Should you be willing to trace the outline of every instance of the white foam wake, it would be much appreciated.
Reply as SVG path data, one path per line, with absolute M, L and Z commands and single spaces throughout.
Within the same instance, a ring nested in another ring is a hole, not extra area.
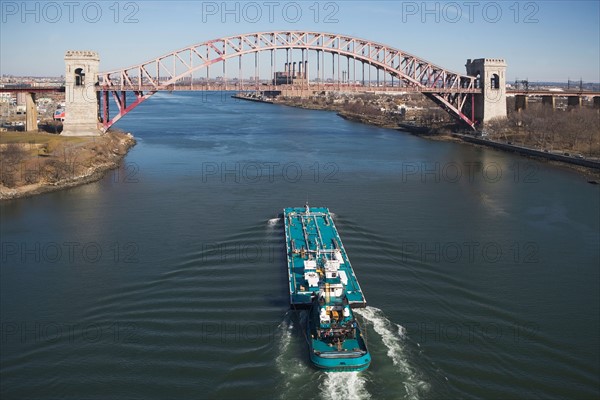
M 408 362 L 404 349 L 403 342 L 406 332 L 404 328 L 400 325 L 392 323 L 385 315 L 383 311 L 377 308 L 369 306 L 363 309 L 358 309 L 354 311 L 363 317 L 373 328 L 377 334 L 381 336 L 382 341 L 388 350 L 387 354 L 396 368 L 402 375 L 407 398 L 412 399 L 418 399 L 420 390 L 427 390 L 428 386 L 426 382 L 420 380 L 415 372 Z
M 281 384 L 279 389 L 282 400 L 301 398 L 297 395 L 306 391 L 304 387 L 307 381 L 311 380 L 306 377 L 311 373 L 308 367 L 298 355 L 298 346 L 302 344 L 297 342 L 298 337 L 294 334 L 295 326 L 289 314 L 288 314 L 278 327 L 279 347 L 279 353 L 276 359 L 276 365 L 282 377 Z
M 324 379 L 320 385 L 321 393 L 321 397 L 325 400 L 364 400 L 371 399 L 371 395 L 366 388 L 367 379 L 364 375 L 358 372 L 331 372 L 324 374 Z
M 278 326 L 280 342 L 279 344 L 280 352 L 276 359 L 277 366 L 281 374 L 285 376 L 285 383 L 286 387 L 290 386 L 292 380 L 298 376 L 301 365 L 301 361 L 296 358 L 290 356 L 290 346 L 292 339 L 292 334 L 294 327 L 293 322 L 287 318 Z
M 268 220 L 268 225 L 271 226 L 275 226 L 280 220 L 280 218 L 273 218 Z
M 278 327 L 279 353 L 276 359 L 276 365 L 282 377 L 282 383 L 279 387 L 281 398 L 285 400 L 306 398 L 306 393 L 316 390 L 316 383 L 322 400 L 367 400 L 373 398 L 366 388 L 368 381 L 366 374 L 357 372 L 338 372 L 324 373 L 316 370 L 307 364 L 307 360 L 299 356 L 299 351 L 303 344 L 298 341 L 297 329 L 303 330 L 307 322 L 308 312 L 301 312 L 298 316 L 298 320 L 294 321 L 288 313 Z

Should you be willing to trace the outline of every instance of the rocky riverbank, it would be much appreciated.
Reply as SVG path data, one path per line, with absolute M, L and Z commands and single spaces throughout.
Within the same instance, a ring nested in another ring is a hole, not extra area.
M 350 121 L 363 123 L 380 127 L 394 129 L 398 129 L 398 125 L 397 121 L 388 117 L 384 115 L 376 116 L 372 116 L 346 111 L 341 111 L 336 114 L 340 117 Z
M 96 137 L 63 137 L 58 135 L 35 133 L 0 133 L 0 200 L 5 200 L 31 196 L 90 183 L 101 179 L 108 171 L 118 168 L 128 151 L 137 143 L 131 134 L 115 131 Z
M 395 96 L 364 94 L 363 95 L 332 93 L 308 98 L 290 97 L 269 98 L 266 102 L 300 108 L 337 112 L 338 116 L 350 121 L 403 131 L 429 140 L 454 142 L 477 146 L 491 147 L 501 151 L 515 152 L 523 156 L 533 158 L 577 170 L 594 182 L 599 181 L 597 151 L 590 151 L 590 157 L 583 161 L 579 158 L 564 156 L 569 150 L 547 152 L 532 150 L 540 147 L 536 141 L 517 135 L 518 128 L 510 127 L 511 123 L 517 127 L 513 114 L 509 112 L 509 119 L 503 123 L 503 131 L 493 124 L 489 129 L 488 140 L 479 140 L 469 131 L 464 131 L 465 135 L 460 135 L 461 127 L 447 117 L 437 106 L 433 108 L 412 96 Z M 571 113 L 553 117 L 562 118 L 568 121 L 580 117 Z M 589 110 L 580 110 L 582 114 L 590 114 L 597 111 Z M 264 101 L 259 96 L 253 101 Z M 512 141 L 519 142 L 519 146 L 513 145 Z M 245 100 L 244 96 L 237 97 Z M 561 146 L 568 146 L 564 142 Z M 466 141 L 465 138 L 474 138 Z M 591 132 L 595 129 L 592 125 Z

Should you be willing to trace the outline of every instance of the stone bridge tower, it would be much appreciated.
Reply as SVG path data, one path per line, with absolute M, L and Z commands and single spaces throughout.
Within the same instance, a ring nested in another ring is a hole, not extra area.
M 96 92 L 96 88 L 98 81 L 98 77 L 99 57 L 98 53 L 90 51 L 67 51 L 65 55 L 66 74 L 65 75 L 65 117 L 62 134 L 66 136 L 93 136 L 100 135 L 101 131 L 98 128 L 98 96 Z
M 477 77 L 476 83 L 476 87 L 482 88 L 482 94 L 476 94 L 474 103 L 475 118 L 477 122 L 484 125 L 491 120 L 497 118 L 507 118 L 506 91 L 506 62 L 502 59 L 486 58 L 472 60 L 468 59 L 466 65 L 467 75 Z

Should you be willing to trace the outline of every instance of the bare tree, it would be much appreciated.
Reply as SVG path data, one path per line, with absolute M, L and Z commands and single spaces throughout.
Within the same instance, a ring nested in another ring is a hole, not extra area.
M 0 183 L 7 187 L 15 187 L 19 181 L 19 172 L 22 166 L 22 162 L 27 155 L 27 153 L 20 144 L 14 143 L 8 143 L 1 152 L 0 169 Z

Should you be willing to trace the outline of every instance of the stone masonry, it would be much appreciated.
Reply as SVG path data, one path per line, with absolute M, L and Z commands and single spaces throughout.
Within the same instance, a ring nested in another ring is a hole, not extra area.
M 483 89 L 482 94 L 475 94 L 475 118 L 477 122 L 483 125 L 493 119 L 500 118 L 506 118 L 507 114 L 506 105 L 506 65 L 505 60 L 492 58 L 480 58 L 482 59 L 467 60 L 466 66 L 467 74 L 471 76 L 479 77 L 476 84 L 479 87 Z
M 96 136 L 102 134 L 98 127 L 98 105 L 97 94 L 95 88 L 98 82 L 98 77 L 99 57 L 98 53 L 90 51 L 73 51 L 71 50 L 66 52 L 65 57 L 66 70 L 65 79 L 65 118 L 62 135 L 69 136 Z

